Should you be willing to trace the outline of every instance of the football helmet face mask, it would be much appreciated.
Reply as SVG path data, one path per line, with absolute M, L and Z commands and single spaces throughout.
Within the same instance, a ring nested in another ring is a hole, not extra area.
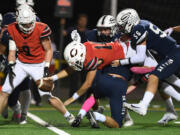
M 96 26 L 98 31 L 98 36 L 106 36 L 109 37 L 107 36 L 112 37 L 115 35 L 116 31 L 116 21 L 114 17 L 110 15 L 105 15 L 101 17 L 98 21 Z M 108 30 L 109 28 L 110 31 L 108 35 L 106 33 L 106 35 L 102 33 L 102 30 Z
M 132 9 L 127 8 L 129 9 L 125 9 L 120 12 L 117 16 L 116 20 L 117 22 L 118 32 L 123 32 L 121 33 L 129 34 L 132 30 L 132 28 L 140 22 L 140 19 L 138 13 L 137 14 L 136 10 Z
M 67 45 L 64 51 L 64 57 L 69 66 L 73 68 L 74 70 L 78 71 L 82 71 L 85 59 L 86 54 L 86 50 L 85 46 L 81 43 L 74 41 L 73 41 Z
M 23 33 L 28 34 L 32 32 L 33 31 L 35 26 L 36 16 L 34 12 L 31 7 L 26 4 L 24 4 L 22 5 L 17 8 L 17 13 L 16 11 L 17 16 L 16 20 L 20 29 Z

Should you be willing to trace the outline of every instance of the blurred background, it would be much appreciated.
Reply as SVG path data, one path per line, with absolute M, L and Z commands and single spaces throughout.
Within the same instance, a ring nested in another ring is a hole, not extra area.
M 62 56 L 64 47 L 66 46 L 69 41 L 68 37 L 68 33 L 74 28 L 80 28 L 80 30 L 88 30 L 96 28 L 96 24 L 98 20 L 102 15 L 106 14 L 110 14 L 116 16 L 119 11 L 125 8 L 133 8 L 137 10 L 141 18 L 142 19 L 146 19 L 152 22 L 158 26 L 163 30 L 173 26 L 180 25 L 180 0 L 34 0 L 35 6 L 34 4 L 34 9 L 41 21 L 49 25 L 53 32 L 52 39 L 53 44 L 54 48 L 60 51 L 60 55 L 54 60 L 54 64 L 52 68 L 52 74 L 57 72 L 66 66 Z M 83 74 L 77 73 L 68 78 L 56 82 L 56 88 L 54 92 L 62 99 L 66 99 L 71 96 L 73 92 L 77 90 L 83 82 L 84 78 Z M 14 12 L 16 5 L 16 0 L 1 0 L 0 5 L 0 13 L 4 14 L 7 12 Z M 133 92 L 129 97 L 131 99 L 140 99 L 144 93 L 144 87 Z M 180 34 L 174 33 L 172 35 L 180 44 Z

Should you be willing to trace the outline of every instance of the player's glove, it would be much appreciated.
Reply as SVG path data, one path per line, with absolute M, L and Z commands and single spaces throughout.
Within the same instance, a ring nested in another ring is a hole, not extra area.
M 169 37 L 172 33 L 173 31 L 173 28 L 169 28 L 164 31 Z
M 15 74 L 13 71 L 13 69 L 16 63 L 12 61 L 10 61 L 8 65 L 9 78 L 9 82 L 12 88 L 13 89 L 14 89 L 13 80 L 16 75 Z
M 0 55 L 0 72 L 3 72 L 5 68 L 7 65 L 7 59 L 4 55 Z
M 44 67 L 44 73 L 43 77 L 48 77 L 49 75 L 49 67 Z

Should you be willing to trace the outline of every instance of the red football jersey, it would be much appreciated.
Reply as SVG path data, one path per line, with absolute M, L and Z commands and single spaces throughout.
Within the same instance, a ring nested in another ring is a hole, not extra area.
M 51 33 L 51 31 L 47 24 L 41 23 L 42 22 L 37 22 L 35 23 L 35 27 L 32 33 L 30 34 L 25 34 L 19 30 L 18 25 L 16 22 L 9 25 L 8 26 L 8 31 L 10 36 L 15 42 L 18 49 L 18 58 L 21 62 L 26 63 L 40 63 L 44 61 L 45 57 L 45 52 L 43 47 L 41 43 L 41 39 L 46 37 L 50 35 Z
M 102 60 L 103 63 L 97 67 L 99 68 L 97 69 L 102 69 L 103 67 L 108 65 L 112 63 L 113 60 L 122 59 L 126 58 L 125 57 L 124 51 L 123 48 L 120 43 L 116 41 L 117 42 L 106 43 L 104 44 L 92 42 L 85 42 L 84 44 L 86 47 L 86 56 L 84 64 L 84 66 L 88 71 L 88 67 L 92 59 L 96 58 L 95 57 L 100 60 Z M 91 63 L 94 64 L 94 62 Z

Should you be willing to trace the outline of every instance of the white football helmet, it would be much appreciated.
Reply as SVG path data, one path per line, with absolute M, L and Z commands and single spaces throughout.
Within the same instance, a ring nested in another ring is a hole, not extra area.
M 127 34 L 130 33 L 133 27 L 133 26 L 137 25 L 140 21 L 140 19 L 138 13 L 137 14 L 136 10 L 128 8 L 129 9 L 125 9 L 120 12 L 117 16 L 116 18 L 117 24 L 119 31 Z
M 33 30 L 35 26 L 36 17 L 35 13 L 32 9 L 31 7 L 26 4 L 24 4 L 22 5 L 17 8 L 17 13 L 16 11 L 17 16 L 16 20 L 21 31 L 27 34 L 33 31 Z M 27 25 L 29 26 L 24 26 Z
M 16 6 L 18 7 L 23 4 L 27 4 L 32 7 L 34 6 L 34 4 L 33 0 L 16 0 Z
M 111 30 L 110 37 L 113 37 L 115 35 L 116 31 L 116 21 L 114 17 L 110 15 L 103 15 L 98 21 L 96 27 L 99 28 L 110 28 Z M 100 31 L 98 31 L 98 35 L 100 36 L 101 35 Z
M 73 41 L 67 45 L 64 51 L 64 57 L 69 66 L 73 68 L 73 69 L 77 71 L 81 71 L 83 69 L 83 65 L 85 60 L 86 52 L 86 48 L 83 44 L 76 41 Z

